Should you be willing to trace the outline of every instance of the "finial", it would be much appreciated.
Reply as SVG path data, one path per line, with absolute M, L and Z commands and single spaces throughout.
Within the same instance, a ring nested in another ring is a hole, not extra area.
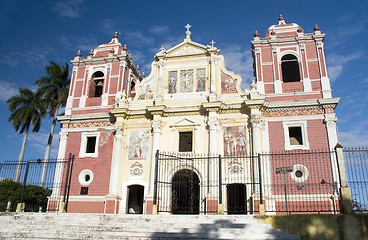
M 115 34 L 113 36 L 114 38 L 118 38 L 118 33 L 116 31 Z
M 138 71 L 140 70 L 139 65 L 136 66 L 136 67 Z
M 258 34 L 257 30 L 255 30 L 254 37 L 259 37 L 259 32 Z
M 142 75 L 143 78 L 145 78 L 145 72 L 143 72 Z
M 130 54 L 129 54 L 129 59 L 133 60 L 132 59 L 132 55 Z
M 161 51 L 165 51 L 165 49 L 163 45 L 160 49 Z
M 125 45 L 124 43 L 123 51 L 127 51 L 126 43 Z
M 286 24 L 282 15 L 280 13 L 279 21 L 278 25 Z
M 186 40 L 190 40 L 191 31 L 189 30 L 191 26 L 191 25 L 188 24 L 184 27 L 187 28 L 187 31 L 185 32 L 186 36 Z
M 298 33 L 302 33 L 303 31 L 303 29 L 299 26 L 297 30 Z
M 251 90 L 256 90 L 257 86 L 257 85 L 253 79 L 251 86 L 250 84 Z
M 77 57 L 81 57 L 81 54 L 79 49 L 78 52 L 76 54 Z
M 314 31 L 319 31 L 320 28 L 316 25 L 318 24 L 315 24 Z
M 93 56 L 93 50 L 91 48 L 91 51 L 89 53 L 90 56 Z
M 214 43 L 217 43 L 215 42 L 214 41 L 213 39 L 210 43 L 212 47 L 214 47 Z

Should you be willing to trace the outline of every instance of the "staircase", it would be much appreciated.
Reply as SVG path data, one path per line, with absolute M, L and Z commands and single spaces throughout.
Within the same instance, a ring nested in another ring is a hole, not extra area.
M 273 230 L 270 225 L 260 224 L 254 216 L 234 215 L 142 215 L 122 215 L 100 214 L 60 213 L 0 213 L 0 239 L 236 239 L 259 240 L 283 239 L 288 240 L 300 240 L 299 236 L 295 235 L 287 234 L 282 230 Z

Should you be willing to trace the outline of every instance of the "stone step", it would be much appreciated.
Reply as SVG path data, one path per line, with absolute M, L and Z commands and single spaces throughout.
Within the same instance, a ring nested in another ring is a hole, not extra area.
M 276 234 L 271 235 L 271 234 L 260 233 L 248 234 L 238 234 L 226 232 L 212 233 L 203 232 L 201 233 L 177 233 L 159 232 L 155 233 L 135 232 L 124 233 L 104 232 L 98 232 L 80 231 L 71 233 L 67 233 L 60 231 L 57 233 L 50 233 L 45 231 L 43 232 L 27 232 L 5 233 L 0 234 L 1 239 L 68 239 L 237 239 L 258 240 L 275 239 L 294 240 L 299 239 L 296 235 Z
M 270 225 L 263 224 L 259 224 L 254 216 L 232 215 L 144 215 L 123 215 L 101 214 L 72 214 L 40 213 L 0 213 L 0 239 L 240 239 L 259 240 L 274 239 L 299 240 L 299 236 L 286 234 L 283 230 L 272 229 Z
M 238 234 L 255 233 L 282 234 L 286 233 L 283 231 L 285 230 L 273 229 L 266 225 L 266 227 L 260 226 L 245 226 L 241 228 L 221 227 L 217 227 L 210 224 L 204 226 L 189 227 L 173 226 L 154 226 L 150 227 L 130 226 L 112 227 L 108 227 L 104 225 L 91 225 L 87 226 L 69 225 L 62 225 L 63 232 L 84 231 L 89 231 L 102 232 L 107 230 L 110 232 L 143 232 L 150 233 L 161 232 L 166 231 L 164 232 L 178 233 L 182 232 L 189 233 L 195 233 L 207 231 L 208 232 L 230 232 Z M 26 232 L 41 231 L 45 229 L 43 225 L 38 225 L 34 224 L 32 225 L 9 225 L 7 226 L 3 225 L 4 229 L 3 232 Z M 48 229 L 48 233 L 54 233 L 59 231 L 59 229 Z

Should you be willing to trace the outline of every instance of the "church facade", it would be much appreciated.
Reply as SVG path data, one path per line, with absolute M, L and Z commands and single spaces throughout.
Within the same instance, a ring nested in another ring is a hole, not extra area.
M 190 26 L 186 25 L 185 40 L 168 50 L 163 49 L 155 55 L 151 73 L 147 76 L 139 71 L 126 47 L 119 42 L 117 33 L 109 43 L 98 46 L 83 59 L 79 51 L 72 62 L 73 66 L 69 97 L 64 115 L 58 118 L 62 125 L 58 158 L 66 158 L 70 153 L 75 154 L 68 207 L 68 212 L 129 213 L 216 213 L 224 211 L 228 213 L 257 212 L 261 203 L 267 211 L 277 212 L 277 208 L 285 202 L 282 191 L 274 186 L 283 182 L 280 171 L 288 170 L 283 179 L 303 190 L 313 183 L 327 182 L 338 183 L 339 179 L 337 166 L 330 155 L 312 161 L 306 154 L 322 149 L 328 151 L 333 150 L 337 143 L 336 117 L 334 110 L 340 99 L 332 97 L 326 65 L 323 41 L 325 36 L 316 25 L 313 33 L 306 33 L 298 24 L 289 24 L 280 16 L 278 24 L 270 27 L 262 39 L 256 31 L 252 43 L 255 81 L 247 89 L 243 90 L 240 76 L 226 69 L 225 60 L 219 49 L 212 45 L 202 45 L 191 40 Z M 306 198 L 322 194 L 317 203 L 326 202 L 328 206 L 338 205 L 338 194 L 314 190 L 307 193 L 301 191 L 296 194 Z M 63 166 L 55 171 L 55 183 L 63 182 Z M 266 155 L 273 152 L 283 152 L 285 161 L 278 155 Z M 323 165 L 324 169 L 315 169 L 316 164 Z M 287 153 L 301 153 L 289 157 Z

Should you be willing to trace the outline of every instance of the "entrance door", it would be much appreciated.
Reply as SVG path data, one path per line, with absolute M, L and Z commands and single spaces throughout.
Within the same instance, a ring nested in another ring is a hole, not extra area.
M 245 214 L 247 213 L 246 194 L 246 186 L 245 184 L 241 184 L 235 183 L 237 184 L 228 184 L 227 187 L 227 208 L 228 214 Z
M 191 170 L 183 169 L 176 172 L 172 180 L 172 214 L 199 214 L 200 185 L 198 177 L 196 173 Z
M 142 214 L 143 212 L 143 207 L 144 191 L 144 187 L 140 185 L 132 185 L 128 187 L 128 211 L 126 211 L 130 214 Z

